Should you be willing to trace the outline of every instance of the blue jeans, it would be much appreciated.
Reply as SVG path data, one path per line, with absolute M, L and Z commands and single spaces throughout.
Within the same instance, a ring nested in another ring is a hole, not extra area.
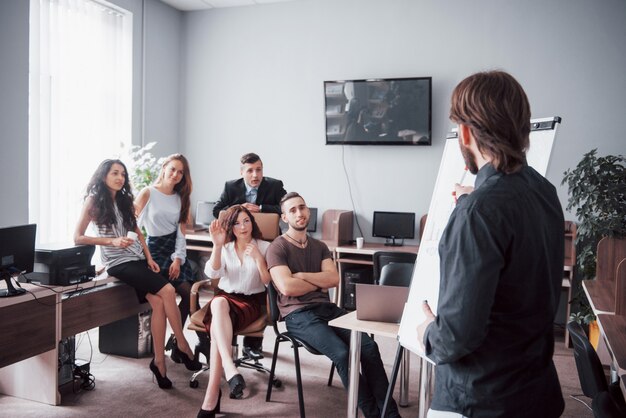
M 304 341 L 331 359 L 335 365 L 344 387 L 348 389 L 349 379 L 348 373 L 349 361 L 350 330 L 332 327 L 328 326 L 329 321 L 347 313 L 346 311 L 331 303 L 322 303 L 290 313 L 285 319 L 287 329 L 293 335 Z M 363 334 L 361 344 L 361 371 L 359 385 L 358 401 L 359 407 L 365 417 L 380 417 L 389 383 L 380 355 L 377 344 L 367 335 Z M 400 416 L 395 402 L 392 398 L 388 407 L 388 417 L 394 417 Z

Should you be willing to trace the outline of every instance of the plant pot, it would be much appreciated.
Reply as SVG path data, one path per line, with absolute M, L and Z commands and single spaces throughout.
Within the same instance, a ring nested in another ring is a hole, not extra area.
M 597 321 L 594 320 L 588 324 L 589 330 L 589 339 L 591 344 L 597 352 L 600 333 L 599 328 Z

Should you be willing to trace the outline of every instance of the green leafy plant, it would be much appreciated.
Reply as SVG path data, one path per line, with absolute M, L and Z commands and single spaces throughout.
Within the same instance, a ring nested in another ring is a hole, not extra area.
M 567 210 L 571 212 L 574 208 L 578 223 L 576 242 L 577 252 L 577 262 L 582 278 L 591 279 L 595 277 L 597 244 L 602 237 L 621 237 L 626 236 L 626 159 L 623 155 L 598 157 L 596 148 L 585 154 L 577 166 L 564 172 L 563 184 L 567 183 L 569 196 Z M 580 311 L 572 315 L 572 319 L 586 324 L 595 319 L 584 293 L 580 292 L 572 301 L 579 304 Z
M 597 148 L 584 155 L 574 170 L 565 170 L 562 184 L 567 183 L 570 197 L 566 209 L 570 211 L 575 208 L 575 214 L 578 219 L 578 227 L 576 241 L 578 258 L 577 262 L 584 278 L 593 278 L 595 274 L 597 244 L 602 237 L 622 237 L 626 235 L 626 159 L 622 155 L 601 157 L 596 156 Z
M 151 151 L 157 142 L 151 142 L 141 147 L 136 145 L 132 146 L 122 154 L 121 159 L 127 166 L 132 187 L 135 195 L 144 188 L 154 183 L 158 176 L 164 158 L 158 158 L 154 157 Z

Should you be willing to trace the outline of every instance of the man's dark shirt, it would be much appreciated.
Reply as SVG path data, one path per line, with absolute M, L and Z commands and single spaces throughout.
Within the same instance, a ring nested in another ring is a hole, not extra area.
M 275 213 L 280 214 L 280 200 L 286 193 L 282 181 L 268 177 L 264 177 L 259 186 L 257 192 L 256 205 L 262 205 L 261 212 L 268 213 Z M 233 205 L 246 203 L 246 186 L 243 178 L 229 181 L 225 183 L 224 189 L 219 199 L 216 203 L 213 209 L 213 215 L 218 219 L 220 211 L 228 208 Z
M 552 357 L 554 348 L 553 321 L 558 306 L 562 276 L 564 244 L 564 223 L 562 210 L 554 186 L 528 165 L 516 173 L 505 176 L 488 163 L 478 172 L 473 193 L 460 197 L 439 244 L 441 279 L 436 321 L 427 328 L 424 338 L 426 354 L 436 362 L 435 392 L 431 408 L 436 410 L 453 411 L 471 417 L 558 417 L 565 407 Z

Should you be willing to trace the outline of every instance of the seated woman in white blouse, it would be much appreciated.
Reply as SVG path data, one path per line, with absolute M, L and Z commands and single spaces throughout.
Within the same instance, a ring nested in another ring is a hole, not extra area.
M 205 326 L 212 340 L 210 358 L 210 376 L 204 400 L 197 417 L 210 417 L 219 412 L 221 393 L 220 388 L 222 369 L 230 386 L 230 398 L 241 398 L 245 384 L 233 361 L 231 346 L 233 333 L 246 327 L 260 317 L 265 309 L 265 285 L 269 283 L 270 277 L 264 256 L 270 243 L 260 240 L 261 233 L 251 213 L 241 205 L 234 205 L 227 210 L 221 221 L 214 220 L 209 227 L 213 244 L 213 249 L 210 260 L 206 263 L 205 272 L 208 277 L 220 279 L 214 298 L 210 302 L 210 306 L 204 319 Z

